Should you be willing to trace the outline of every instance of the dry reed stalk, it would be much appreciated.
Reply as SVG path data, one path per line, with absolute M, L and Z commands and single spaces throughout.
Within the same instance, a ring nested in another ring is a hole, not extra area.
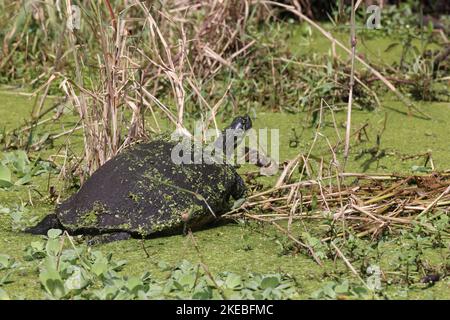
M 141 138 L 146 136 L 144 118 L 145 109 L 150 109 L 157 127 L 159 127 L 153 106 L 161 110 L 183 135 L 191 135 L 184 125 L 185 102 L 186 98 L 185 83 L 189 83 L 192 89 L 200 95 L 201 90 L 197 85 L 196 75 L 189 71 L 188 50 L 188 41 L 183 19 L 176 19 L 163 11 L 158 12 L 156 20 L 145 3 L 135 0 L 127 9 L 136 7 L 144 14 L 142 34 L 147 37 L 151 46 L 149 51 L 133 47 L 129 43 L 129 29 L 134 20 L 122 14 L 116 14 L 109 0 L 106 4 L 110 17 L 111 25 L 102 25 L 102 8 L 91 2 L 91 9 L 96 15 L 87 21 L 102 51 L 97 57 L 100 74 L 100 81 L 88 87 L 84 84 L 83 69 L 85 63 L 81 58 L 77 41 L 72 30 L 67 32 L 75 64 L 76 79 L 72 81 L 65 77 L 62 87 L 78 112 L 83 123 L 85 154 L 88 175 L 92 173 L 100 166 L 128 145 Z M 161 79 L 168 80 L 176 110 L 176 114 L 157 98 L 155 90 Z M 211 109 L 208 121 L 215 120 L 215 116 L 227 92 Z M 174 30 L 177 30 L 179 42 L 173 46 Z M 156 74 L 149 79 L 146 70 L 154 70 Z M 149 62 L 149 67 L 142 72 L 141 64 Z M 127 110 L 131 111 L 131 119 L 126 124 Z M 66 8 L 70 8 L 71 4 L 70 0 L 66 0 Z M 147 89 L 155 83 L 154 91 Z M 164 26 L 165 30 L 161 30 L 160 26 Z
M 436 199 L 432 202 L 415 218 L 416 220 L 430 211 L 442 198 L 450 193 L 450 184 Z
M 347 112 L 346 135 L 345 141 L 344 156 L 344 172 L 345 168 L 348 158 L 350 145 L 351 125 L 352 106 L 353 100 L 354 77 L 355 71 L 355 66 L 356 44 L 356 32 L 355 11 L 357 7 L 354 2 L 354 0 L 352 0 L 351 9 L 351 19 L 350 23 L 351 27 L 350 41 L 351 45 L 351 73 L 349 83 L 349 94 Z
M 201 9 L 205 12 L 201 24 L 195 30 L 193 53 L 195 57 L 193 63 L 196 75 L 204 79 L 213 77 L 224 65 L 235 72 L 237 72 L 231 64 L 231 61 L 238 55 L 242 54 L 251 46 L 243 41 L 243 34 L 245 30 L 248 17 L 250 13 L 249 1 L 245 0 L 227 0 L 223 1 L 207 0 L 202 3 Z

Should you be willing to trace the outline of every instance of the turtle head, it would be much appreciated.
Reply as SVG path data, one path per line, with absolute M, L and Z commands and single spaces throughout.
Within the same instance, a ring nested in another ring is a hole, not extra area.
M 243 116 L 239 116 L 233 119 L 233 120 L 229 127 L 228 127 L 224 130 L 241 130 L 245 132 L 246 131 L 252 128 L 252 122 L 249 116 L 247 115 Z
M 227 156 L 231 155 L 244 138 L 248 130 L 252 128 L 252 122 L 249 116 L 245 115 L 246 116 L 239 116 L 233 119 L 232 123 L 227 127 L 223 131 L 215 143 L 216 148 L 221 149 L 224 154 L 225 152 Z

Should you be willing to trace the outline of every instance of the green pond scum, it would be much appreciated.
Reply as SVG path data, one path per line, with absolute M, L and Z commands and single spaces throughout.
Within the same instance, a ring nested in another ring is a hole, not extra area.
M 346 279 L 355 286 L 360 285 L 341 261 L 324 260 L 324 266 L 319 268 L 309 256 L 287 249 L 285 239 L 269 226 L 260 226 L 253 223 L 240 223 L 220 226 L 211 229 L 195 232 L 195 238 L 201 254 L 201 259 L 190 238 L 180 235 L 144 240 L 128 240 L 96 246 L 96 250 L 112 254 L 116 260 L 128 260 L 121 273 L 138 276 L 147 271 L 152 273 L 158 279 L 165 279 L 167 272 L 162 272 L 157 264 L 160 260 L 174 265 L 184 259 L 194 264 L 203 261 L 214 274 L 225 271 L 246 275 L 252 272 L 289 274 L 295 279 L 298 293 L 294 297 L 303 299 L 310 298 L 315 294 L 322 298 L 331 298 L 320 291 Z M 379 164 L 373 163 L 367 168 L 367 172 L 393 172 L 410 174 L 413 165 L 422 165 L 423 159 L 412 159 L 401 161 L 396 153 L 403 155 L 413 155 L 431 151 L 436 169 L 443 170 L 449 167 L 450 146 L 446 137 L 450 120 L 450 106 L 446 103 L 419 103 L 434 119 L 426 120 L 405 115 L 406 109 L 400 102 L 385 100 L 383 105 L 390 106 L 374 112 L 355 111 L 353 119 L 355 127 L 368 123 L 375 133 L 387 117 L 387 126 L 382 138 L 382 147 L 392 151 L 389 155 L 380 159 Z M 21 265 L 14 269 L 7 283 L 0 286 L 13 298 L 45 298 L 38 280 L 38 261 L 24 261 L 25 248 L 42 237 L 29 235 L 21 232 L 12 231 L 10 215 L 1 210 L 0 219 L 0 253 L 13 257 Z M 265 112 L 258 113 L 254 121 L 254 128 L 276 128 L 280 130 L 280 160 L 292 159 L 300 150 L 307 150 L 314 136 L 315 129 L 304 124 L 307 115 Z M 39 201 L 40 196 L 34 189 L 45 195 L 48 177 L 36 176 L 29 185 L 0 191 L 0 203 L 3 208 L 11 208 L 32 198 L 34 202 L 24 220 L 37 216 L 41 217 L 53 211 L 53 206 Z M 419 285 L 407 286 L 399 280 L 384 285 L 383 294 L 392 299 L 448 299 L 450 295 L 449 283 L 447 277 L 426 288 Z M 381 245 L 381 259 L 376 262 L 386 271 L 390 269 L 393 275 L 401 273 L 389 262 L 393 259 L 398 259 L 399 245 L 394 235 Z M 448 238 L 445 249 L 428 247 L 422 255 L 431 265 L 438 266 L 449 263 Z M 376 137 L 372 136 L 373 141 L 366 141 L 354 146 L 348 166 L 351 171 L 362 172 L 364 160 L 355 160 L 355 153 L 371 146 Z M 28 98 L 3 94 L 1 98 L 25 113 L 30 102 Z M 8 111 L 2 108 L 1 116 L 10 128 L 15 122 Z M 299 145 L 295 148 L 288 146 L 294 128 L 298 131 Z M 335 138 L 332 125 L 326 125 L 321 132 Z M 344 112 L 336 112 L 337 124 L 345 122 Z M 319 144 L 314 153 L 327 152 L 326 144 Z M 262 183 L 269 185 L 274 183 L 274 177 L 261 178 Z M 254 169 L 248 164 L 238 169 L 242 173 Z M 369 240 L 361 241 L 361 249 L 373 245 Z M 43 159 L 53 150 L 44 150 L 40 154 Z M 51 176 L 51 183 L 57 185 L 57 174 Z M 130 194 L 130 199 L 139 200 L 140 194 Z M 85 219 L 96 220 L 94 212 Z M 7 270 L 0 270 L 0 277 L 6 274 Z M 351 298 L 364 298 L 348 294 Z M 345 128 L 340 127 L 342 135 Z
M 60 197 L 64 200 L 77 190 L 65 188 L 57 173 L 49 171 L 32 177 L 29 183 L 0 189 L 0 298 L 25 299 L 68 298 L 130 298 L 188 298 L 209 299 L 213 298 L 322 299 L 450 299 L 450 249 L 448 209 L 430 223 L 443 233 L 430 236 L 417 229 L 386 235 L 375 241 L 365 238 L 359 239 L 351 235 L 340 244 L 360 274 L 365 284 L 352 273 L 342 259 L 332 257 L 330 245 L 317 240 L 331 228 L 324 222 L 309 221 L 292 226 L 292 233 L 300 235 L 322 256 L 323 266 L 319 266 L 306 252 L 299 249 L 272 225 L 240 220 L 195 232 L 191 235 L 177 235 L 146 239 L 131 239 L 87 247 L 84 238 L 77 236 L 71 237 L 53 230 L 48 236 L 35 236 L 13 229 L 13 222 L 24 227 L 33 225 L 47 214 L 54 212 L 54 205 L 44 201 L 50 185 L 64 192 Z M 414 174 L 420 168 L 430 170 L 426 158 L 430 154 L 436 171 L 450 170 L 450 104 L 446 102 L 415 101 L 416 106 L 428 114 L 431 120 L 409 113 L 405 104 L 383 89 L 378 96 L 382 106 L 371 111 L 357 108 L 352 113 L 352 128 L 365 128 L 366 134 L 352 136 L 351 152 L 346 167 L 347 172 Z M 345 137 L 346 108 L 323 109 L 320 126 L 313 122 L 308 111 L 288 112 L 283 110 L 274 112 L 262 104 L 255 109 L 250 105 L 247 109 L 255 129 L 278 129 L 280 163 L 310 150 L 318 131 L 320 135 L 311 151 L 312 158 L 331 160 L 329 144 L 334 145 Z M 0 90 L 0 128 L 5 134 L 20 128 L 29 120 L 34 99 L 23 92 L 6 87 Z M 314 31 L 310 32 L 300 25 L 288 32 L 286 45 L 292 48 L 292 55 L 329 54 L 329 42 Z M 83 153 L 83 137 L 80 130 L 60 138 L 41 149 L 28 151 L 30 159 L 51 159 L 61 167 L 61 151 L 69 142 L 71 153 Z M 384 53 L 392 42 L 390 38 L 369 37 L 362 47 L 363 55 L 389 65 L 399 60 L 401 48 L 396 46 L 388 55 Z M 57 134 L 75 126 L 79 118 L 71 110 L 56 120 L 37 127 L 33 132 L 35 141 L 47 134 Z M 181 224 L 181 216 L 171 194 L 165 193 L 160 195 L 167 205 L 163 210 L 172 212 L 174 218 L 155 223 L 154 230 L 164 229 L 167 223 Z M 83 226 L 92 226 L 107 209 L 100 202 L 80 216 Z M 138 206 L 146 197 L 146 192 L 161 192 L 157 190 L 144 190 L 148 186 L 143 182 L 138 189 L 123 195 Z M 132 229 L 144 235 L 150 231 L 130 221 L 120 221 L 115 228 Z M 279 176 L 257 177 L 257 182 L 265 187 L 273 186 Z M 209 281 L 201 265 L 206 265 L 223 290 L 218 290 Z M 156 180 L 163 184 L 165 179 L 156 172 L 146 172 L 143 176 L 147 181 Z M 241 175 L 257 169 L 254 165 L 245 164 L 236 169 Z M 217 117 L 219 128 L 233 119 L 229 113 Z M 428 274 L 439 274 L 439 281 L 423 283 L 422 279 Z M 193 203 L 188 214 L 190 218 L 203 209 Z M 227 190 L 225 185 L 213 189 L 205 185 L 205 193 Z M 76 272 L 83 281 L 77 282 L 64 271 Z M 348 34 L 339 30 L 337 37 L 347 44 Z M 154 159 L 132 159 L 137 166 Z M 55 262 L 58 255 L 63 256 L 60 270 Z M 162 119 L 160 127 L 168 129 L 170 125 Z M 366 285 L 381 280 L 381 287 Z M 46 99 L 46 107 L 50 106 L 55 98 Z M 13 182 L 20 178 L 12 169 Z M 342 51 L 338 50 L 339 56 L 348 57 Z M 50 283 L 61 283 L 60 287 L 51 286 Z M 150 155 L 154 156 L 159 152 L 156 148 Z M 338 161 L 343 162 L 342 155 L 338 154 Z M 150 115 L 147 122 L 154 126 Z M 198 283 L 192 282 L 200 274 Z M 376 146 L 377 154 L 370 153 Z

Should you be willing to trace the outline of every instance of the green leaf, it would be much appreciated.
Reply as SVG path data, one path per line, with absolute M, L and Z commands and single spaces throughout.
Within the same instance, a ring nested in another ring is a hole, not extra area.
M 242 279 L 240 276 L 233 273 L 229 273 L 225 281 L 225 286 L 229 288 L 234 289 L 242 286 Z
M 31 242 L 31 244 L 25 248 L 25 252 L 24 259 L 27 261 L 32 261 L 32 260 L 45 258 L 46 254 L 45 250 L 46 246 L 46 243 L 42 241 L 33 241 L 35 242 Z
M 195 292 L 192 297 L 192 299 L 204 300 L 211 299 L 212 297 L 212 292 L 211 288 L 202 288 L 202 290 L 200 291 Z
M 27 155 L 25 151 L 21 150 L 19 150 L 15 152 L 15 158 L 13 163 L 14 167 L 18 173 L 23 175 L 24 174 L 28 173 L 30 171 L 29 164 L 29 160 Z
M 342 284 L 337 285 L 334 289 L 335 292 L 339 294 L 348 293 L 349 291 L 349 284 L 347 280 L 346 280 L 341 283 Z
M 47 233 L 48 238 L 52 239 L 56 239 L 57 238 L 62 234 L 62 230 L 58 229 L 50 229 Z
M 108 269 L 108 265 L 107 260 L 103 258 L 104 259 L 99 259 L 92 265 L 91 270 L 95 275 L 99 276 L 105 273 Z
M 362 287 L 357 287 L 353 289 L 353 290 L 357 296 L 362 297 L 363 297 L 369 294 L 368 290 L 366 288 Z
M 49 139 L 50 135 L 50 133 L 49 132 L 45 132 L 39 139 L 40 140 L 36 143 L 41 144 L 42 144 Z
M 38 251 L 43 251 L 45 248 L 45 243 L 42 241 L 33 241 L 35 242 L 31 242 L 30 246 L 35 250 Z
M 142 289 L 143 289 L 144 285 L 142 281 L 139 277 L 130 277 L 127 282 L 126 285 L 127 289 L 134 294 L 137 294 L 138 291 Z
M 69 290 L 80 290 L 84 288 L 88 285 L 89 282 L 85 273 L 83 269 L 77 266 L 74 266 L 74 270 L 72 274 L 65 282 L 65 287 Z
M 13 263 L 13 262 L 10 256 L 4 254 L 0 254 L 0 270 L 5 269 L 7 269 L 11 267 Z
M 184 287 L 177 281 L 173 281 L 172 284 L 174 288 L 180 291 L 183 291 L 184 289 Z
M 49 239 L 47 242 L 46 247 L 46 251 L 49 256 L 57 256 L 60 249 L 60 244 L 58 239 Z
M 0 286 L 2 286 L 9 283 L 13 282 L 14 281 L 10 280 L 11 276 L 13 273 L 13 271 L 9 271 L 0 278 Z M 12 268 L 14 267 L 13 265 Z
M 161 270 L 162 271 L 168 271 L 172 269 L 172 266 L 166 262 L 164 261 L 159 261 L 157 265 L 158 265 L 158 266 Z
M 19 211 L 15 211 L 11 213 L 10 216 L 12 218 L 13 222 L 18 223 L 22 220 L 23 212 Z
M 1 180 L 0 181 L 0 188 L 9 188 L 14 185 L 9 181 Z
M 63 281 L 60 279 L 52 279 L 50 278 L 45 281 L 44 285 L 47 290 L 53 297 L 57 298 L 61 298 L 66 294 Z
M 56 260 L 54 257 L 48 256 L 45 260 L 39 276 L 41 283 L 46 290 L 50 295 L 55 298 L 59 298 L 63 297 L 66 293 L 63 281 L 59 273 L 56 269 Z
M 280 283 L 279 279 L 277 277 L 273 276 L 268 276 L 270 277 L 265 277 L 262 281 L 260 285 L 261 289 L 273 288 L 277 287 Z
M 14 183 L 18 186 L 28 184 L 32 179 L 31 175 L 29 174 L 27 174 L 25 175 Z
M 324 294 L 325 294 L 330 298 L 334 299 L 336 298 L 336 294 L 334 290 L 333 289 L 333 284 L 330 284 L 326 285 L 323 289 Z
M 128 260 L 120 260 L 111 264 L 113 265 L 111 266 L 112 270 L 117 271 L 121 271 L 128 262 L 126 261 Z
M 12 186 L 13 185 L 11 181 L 11 172 L 8 167 L 2 164 L 0 164 L 0 188 L 8 188 Z
M 426 173 L 431 172 L 431 168 L 426 168 L 428 167 L 414 165 L 414 166 L 411 167 L 412 172 Z
M 0 180 L 4 180 L 5 181 L 11 182 L 11 172 L 8 167 L 2 164 L 0 164 Z
M 193 288 L 195 282 L 196 276 L 196 274 L 194 273 L 186 273 L 188 274 L 184 274 L 178 278 L 178 283 L 183 286 L 187 286 L 189 289 Z

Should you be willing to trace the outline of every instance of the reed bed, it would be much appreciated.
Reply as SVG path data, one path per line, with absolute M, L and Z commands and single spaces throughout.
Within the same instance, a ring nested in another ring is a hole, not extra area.
M 340 226 L 339 232 L 322 238 L 321 242 L 333 244 L 338 239 L 345 239 L 350 233 L 360 238 L 379 239 L 382 235 L 399 233 L 400 231 L 420 227 L 424 232 L 433 233 L 438 231 L 430 222 L 442 215 L 448 215 L 450 206 L 450 172 L 446 172 L 423 175 L 370 174 L 358 173 L 339 173 L 314 179 L 292 181 L 284 178 L 289 176 L 301 166 L 302 156 L 288 163 L 274 187 L 251 194 L 241 206 L 224 215 L 225 218 L 246 220 L 271 225 L 294 243 L 307 250 L 317 263 L 321 264 L 312 247 L 292 230 L 294 223 L 301 223 L 309 221 L 331 223 Z M 445 235 L 450 236 L 450 230 L 444 230 Z

